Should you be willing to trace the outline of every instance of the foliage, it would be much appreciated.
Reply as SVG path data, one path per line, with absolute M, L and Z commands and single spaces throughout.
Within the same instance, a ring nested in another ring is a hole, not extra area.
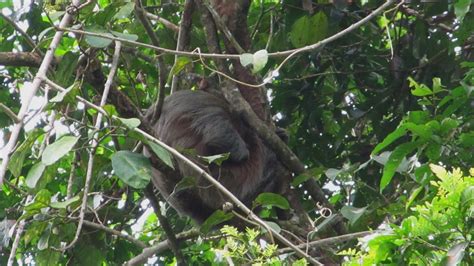
M 468 265 L 472 263 L 472 221 L 472 176 L 461 175 L 474 166 L 474 78 L 473 47 L 474 9 L 472 0 L 439 1 L 435 3 L 409 3 L 392 7 L 360 27 L 318 49 L 297 54 L 281 65 L 283 59 L 270 53 L 290 50 L 312 44 L 335 34 L 359 21 L 385 1 L 379 0 L 335 1 L 264 0 L 251 2 L 248 18 L 248 27 L 251 37 L 251 49 L 239 57 L 241 62 L 266 80 L 271 107 L 278 126 L 289 130 L 289 145 L 307 168 L 306 172 L 294 178 L 293 185 L 306 214 L 314 223 L 317 238 L 335 234 L 330 227 L 331 220 L 321 216 L 321 207 L 313 201 L 303 186 L 305 181 L 313 178 L 322 186 L 334 208 L 334 215 L 343 216 L 349 233 L 391 226 L 392 230 L 377 236 L 360 248 L 350 241 L 329 244 L 325 254 L 340 254 L 350 257 L 353 264 L 362 260 L 368 264 L 441 263 L 448 259 Z M 6 265 L 15 240 L 15 229 L 25 222 L 14 258 L 24 264 L 49 265 L 119 265 L 139 255 L 144 248 L 124 237 L 121 233 L 149 246 L 165 240 L 167 236 L 143 191 L 150 179 L 150 163 L 145 156 L 131 152 L 144 137 L 134 130 L 141 125 L 139 119 L 119 114 L 119 106 L 108 103 L 103 108 L 106 114 L 101 129 L 94 128 L 98 111 L 79 102 L 77 96 L 97 104 L 102 94 L 82 76 L 85 52 L 94 51 L 87 68 L 99 63 L 104 76 L 110 71 L 115 42 L 96 36 L 66 33 L 57 47 L 54 62 L 47 77 L 67 90 L 60 93 L 44 87 L 34 96 L 22 131 L 10 157 L 7 175 L 0 191 L 0 265 Z M 32 1 L 22 6 L 8 0 L 0 2 L 0 11 L 20 26 L 33 41 L 34 45 L 5 19 L 0 19 L 0 103 L 17 115 L 37 70 L 37 65 L 4 59 L 11 52 L 47 51 L 69 1 Z M 232 218 L 233 213 L 219 211 L 201 227 L 201 236 L 181 241 L 179 247 L 189 264 L 237 264 L 304 265 L 294 256 L 280 257 L 276 255 L 282 246 L 270 245 L 266 234 L 255 228 L 243 230 L 227 226 L 218 230 L 219 224 Z M 143 110 L 155 102 L 158 94 L 157 55 L 151 48 L 124 44 L 114 82 L 119 92 L 131 99 L 134 105 Z M 134 14 L 135 2 L 101 0 L 80 10 L 74 19 L 72 27 L 108 36 L 150 44 L 150 37 Z M 172 73 L 166 80 L 168 90 L 173 76 L 188 72 L 203 76 L 215 76 L 213 59 L 192 58 L 159 53 L 166 70 Z M 279 195 L 266 193 L 259 196 L 251 205 L 256 213 L 267 222 L 278 227 L 278 212 L 290 209 L 289 200 Z M 57 250 L 73 240 L 77 227 L 78 211 L 82 203 L 90 151 L 94 156 L 85 220 L 116 231 L 112 232 L 85 224 L 75 245 L 62 253 Z M 179 26 L 185 1 L 147 0 L 146 10 Z M 197 225 L 178 214 L 163 201 L 158 206 L 160 214 L 166 216 L 174 232 L 186 232 Z M 208 51 L 204 26 L 200 19 L 201 12 L 194 11 L 189 50 L 199 47 L 202 52 Z M 0 159 L 6 158 L 5 146 L 11 134 L 15 119 L 0 107 Z M 152 25 L 163 48 L 175 50 L 178 34 L 155 19 Z M 148 143 L 160 160 L 171 169 L 177 165 L 173 157 L 159 145 Z M 177 257 L 169 248 L 159 252 L 149 261 L 168 265 L 176 263 Z M 196 185 L 195 179 L 185 178 L 175 191 Z M 202 158 L 218 165 L 227 155 Z M 460 168 L 447 173 L 432 164 Z M 91 149 L 90 142 L 97 135 L 98 147 Z M 194 83 L 185 88 L 198 89 Z M 194 151 L 180 151 L 189 155 Z
M 423 204 L 411 208 L 412 214 L 401 221 L 399 225 L 391 224 L 392 232 L 377 234 L 366 241 L 362 241 L 361 251 L 352 250 L 344 251 L 339 254 L 352 256 L 351 261 L 345 265 L 377 265 L 381 264 L 388 265 L 439 265 L 472 265 L 474 252 L 471 242 L 474 234 L 474 168 L 471 168 L 471 176 L 464 176 L 460 169 L 455 169 L 451 172 L 447 172 L 442 166 L 430 165 L 431 169 L 438 179 L 430 182 L 430 189 L 435 195 Z

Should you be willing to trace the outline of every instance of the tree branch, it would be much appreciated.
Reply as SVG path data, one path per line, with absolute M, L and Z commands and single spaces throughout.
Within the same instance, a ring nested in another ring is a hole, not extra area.
M 6 155 L 2 161 L 0 168 L 0 185 L 2 184 L 6 173 L 8 164 L 10 160 L 10 155 L 16 144 L 21 131 L 23 127 L 23 121 L 27 114 L 32 100 L 39 88 L 42 82 L 42 77 L 45 77 L 50 65 L 54 58 L 54 53 L 61 40 L 64 32 L 58 31 L 55 34 L 34 79 L 30 87 L 27 88 L 28 92 L 25 97 L 17 116 L 20 121 L 13 126 L 9 140 L 5 146 Z M 59 25 L 60 29 L 68 26 L 72 20 L 73 16 L 73 12 L 66 12 Z M 73 0 L 71 5 L 79 6 L 81 0 Z

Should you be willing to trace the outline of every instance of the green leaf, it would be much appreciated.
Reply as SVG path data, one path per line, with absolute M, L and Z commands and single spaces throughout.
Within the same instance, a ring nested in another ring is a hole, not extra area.
M 340 173 L 344 171 L 341 169 L 330 168 L 325 171 L 325 174 L 329 179 L 334 181 L 339 174 L 342 174 Z
M 120 8 L 118 12 L 115 14 L 113 18 L 116 19 L 120 19 L 127 18 L 131 13 L 134 10 L 135 4 L 134 2 L 128 2 Z
M 462 22 L 466 14 L 469 12 L 472 1 L 470 0 L 456 0 L 454 6 L 454 11 L 459 22 Z
M 35 197 L 34 202 L 28 205 L 24 208 L 27 212 L 38 211 L 41 209 L 49 206 L 51 199 L 51 193 L 49 190 L 43 189 L 37 193 Z
M 253 54 L 253 73 L 257 73 L 259 71 L 264 68 L 268 61 L 268 52 L 265 50 L 260 50 Z
M 424 187 L 422 185 L 414 190 L 413 191 L 408 199 L 406 204 L 405 209 L 408 210 L 413 203 L 414 201 L 420 193 L 421 192 L 422 192 Z
M 209 164 L 213 163 L 219 166 L 223 164 L 222 163 L 228 159 L 230 154 L 229 153 L 225 153 L 223 154 L 219 154 L 208 156 L 198 156 L 203 159 Z
M 290 40 L 293 46 L 297 48 L 312 44 L 317 42 L 325 38 L 327 34 L 328 26 L 328 21 L 327 17 L 324 12 L 320 11 L 311 17 L 304 16 L 295 21 L 295 22 L 292 26 L 290 34 Z
M 380 143 L 376 146 L 372 152 L 372 155 L 376 155 L 377 154 L 386 147 L 392 143 L 396 140 L 405 135 L 407 131 L 407 129 L 402 125 L 403 126 L 399 126 L 396 130 L 391 133 Z
M 56 70 L 54 73 L 54 79 L 56 83 L 64 87 L 73 82 L 74 75 L 77 68 L 77 65 L 79 57 L 79 53 L 75 53 L 70 51 L 68 52 L 62 56 L 61 60 L 56 68 Z
M 433 78 L 433 92 L 436 93 L 440 92 L 444 90 L 442 85 L 441 80 L 440 78 Z
M 173 190 L 172 194 L 176 194 L 182 191 L 187 189 L 196 187 L 197 185 L 197 181 L 195 177 L 191 177 L 189 176 L 187 177 L 183 177 L 175 186 Z M 171 195 L 170 196 L 171 198 Z
M 27 154 L 31 152 L 31 148 L 38 136 L 38 134 L 32 134 L 20 145 L 12 155 L 9 162 L 8 167 L 8 168 L 11 172 L 13 176 L 18 177 L 21 175 L 21 171 L 23 168 L 24 161 L 27 155 Z
M 70 152 L 79 139 L 79 137 L 69 136 L 63 136 L 52 144 L 48 145 L 45 149 L 42 155 L 42 163 L 47 166 L 51 165 L 60 159 L 64 156 L 69 152 Z
M 178 57 L 175 64 L 174 64 L 172 69 L 171 72 L 172 75 L 176 75 L 180 73 L 186 66 L 187 65 L 191 63 L 193 61 L 188 57 Z
M 426 96 L 434 94 L 427 86 L 422 84 L 414 89 L 411 90 L 412 95 L 420 97 Z
M 280 195 L 274 193 L 270 193 L 266 192 L 267 193 L 262 193 L 258 195 L 254 202 L 254 206 L 258 206 L 262 205 L 267 206 L 272 206 L 277 207 L 281 209 L 287 210 L 291 208 L 290 207 L 289 203 L 286 198 Z
M 474 147 L 474 131 L 471 132 L 463 133 L 459 136 L 459 145 L 463 146 L 464 147 Z
M 119 116 L 118 120 L 128 128 L 131 129 L 137 128 L 140 125 L 141 121 L 139 119 L 135 118 L 120 118 Z
M 42 162 L 39 162 L 31 167 L 27 175 L 26 180 L 26 185 L 30 188 L 32 189 L 35 188 L 38 181 L 41 177 L 46 167 Z
M 44 230 L 37 244 L 38 251 L 39 250 L 44 250 L 48 248 L 48 244 L 51 233 L 51 225 L 49 224 L 46 229 L 47 230 Z
M 71 99 L 70 95 L 73 94 L 72 98 L 76 99 L 75 98 L 75 96 L 78 92 L 77 88 L 78 90 L 79 83 L 74 83 L 73 85 L 69 86 L 66 90 L 59 92 L 52 98 L 48 101 L 57 103 L 58 102 L 62 102 L 67 95 L 68 97 L 69 101 Z M 72 93 L 73 92 L 75 93 Z
M 113 40 L 104 38 L 88 35 L 85 36 L 85 41 L 91 46 L 97 48 L 104 48 L 108 46 L 113 42 L 111 41 Z M 107 31 L 99 26 L 94 26 L 92 27 L 87 27 L 86 30 L 87 31 L 100 34 L 106 36 L 112 37 L 114 36 Z
M 474 185 L 471 185 L 463 190 L 461 195 L 460 202 L 460 206 L 462 210 L 467 210 L 469 211 L 466 216 L 471 218 L 471 220 L 474 216 Z
M 155 143 L 150 141 L 148 144 L 149 146 L 158 158 L 168 166 L 173 169 L 174 169 L 173 160 L 171 154 L 165 149 L 159 145 Z
M 243 66 L 245 67 L 253 63 L 253 54 L 248 53 L 244 53 L 239 56 L 240 62 L 242 65 Z
M 353 225 L 366 211 L 367 207 L 359 208 L 358 208 L 351 206 L 343 206 L 341 210 L 341 212 L 342 216 L 349 220 L 350 224 Z
M 67 200 L 60 202 L 51 202 L 50 205 L 52 208 L 59 209 L 65 209 L 71 204 L 76 202 L 80 200 L 80 198 L 79 196 L 75 196 Z
M 384 166 L 383 173 L 380 183 L 380 191 L 382 192 L 385 187 L 390 183 L 398 167 L 405 157 L 407 155 L 417 147 L 416 143 L 411 142 L 409 143 L 405 143 L 395 148 L 395 150 L 391 153 L 387 162 Z
M 409 122 L 408 122 L 404 124 L 404 128 L 408 129 L 410 131 L 414 134 L 424 139 L 429 139 L 432 135 L 432 133 L 431 128 L 425 125 L 419 125 Z
M 125 33 L 114 31 L 110 31 L 113 35 L 119 38 L 125 39 L 130 41 L 134 41 L 138 40 L 138 35 L 134 34 Z
M 225 212 L 221 210 L 216 210 L 209 218 L 208 217 L 200 227 L 200 231 L 204 234 L 208 233 L 213 227 L 221 223 L 228 221 L 233 218 L 234 215 L 231 213 L 225 213 Z
M 119 151 L 112 156 L 112 166 L 115 173 L 123 182 L 129 185 L 134 188 L 138 189 L 142 189 L 146 187 L 150 181 L 152 176 L 151 165 L 149 161 L 146 157 L 141 154 L 134 153 L 130 151 Z

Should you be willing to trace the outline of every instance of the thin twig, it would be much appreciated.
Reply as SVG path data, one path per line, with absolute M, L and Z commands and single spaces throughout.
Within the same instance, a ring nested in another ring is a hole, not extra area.
M 20 122 L 20 120 L 14 112 L 9 108 L 2 103 L 0 103 L 0 111 L 3 111 L 9 118 L 13 120 L 13 122 L 18 123 Z
M 20 33 L 20 35 L 24 36 L 25 39 L 27 44 L 29 45 L 32 50 L 35 50 L 36 49 L 36 45 L 34 41 L 18 24 L 0 11 L 0 16 L 8 23 L 13 27 L 14 27 L 16 31 Z M 45 55 L 38 49 L 36 52 L 41 56 Z
M 16 258 L 16 251 L 18 247 L 21 238 L 21 234 L 23 233 L 25 222 L 24 218 L 23 220 L 19 221 L 16 231 L 14 242 L 13 242 L 9 257 L 8 259 L 7 266 L 12 266 L 14 262 L 15 256 Z M 31 202 L 32 198 L 32 196 L 30 195 L 28 195 L 25 201 L 25 206 L 29 204 Z M 25 213 L 25 211 L 22 212 Z
M 60 42 L 64 32 L 58 31 L 55 34 L 47 51 L 32 83 L 30 87 L 28 88 L 17 116 L 20 121 L 13 126 L 9 140 L 5 146 L 5 150 L 6 156 L 4 157 L 0 166 L 0 185 L 2 184 L 6 173 L 8 164 L 10 160 L 10 156 L 16 144 L 24 124 L 23 121 L 29 111 L 31 102 L 33 98 L 36 94 L 42 82 L 42 78 L 46 76 L 50 65 L 54 58 L 54 54 L 57 47 Z M 64 28 L 68 26 L 72 20 L 73 16 L 73 12 L 66 12 L 59 25 L 60 28 Z M 73 0 L 71 5 L 77 6 L 80 4 L 81 0 Z
M 110 228 L 106 226 L 96 223 L 87 220 L 83 220 L 83 224 L 86 226 L 97 229 L 101 230 L 110 234 L 115 235 L 124 239 L 132 243 L 141 248 L 145 248 L 149 246 L 148 245 L 140 240 L 136 239 L 129 235 L 116 230 Z
M 95 156 L 96 149 L 99 143 L 98 138 L 98 131 L 100 130 L 102 122 L 103 114 L 99 112 L 97 115 L 95 127 L 96 131 L 91 141 L 91 147 L 89 150 L 89 158 L 83 192 L 83 195 L 81 207 L 79 215 L 79 220 L 75 235 L 73 240 L 69 244 L 59 250 L 63 251 L 73 247 L 78 240 L 81 232 L 84 220 L 85 212 L 87 208 L 87 200 L 93 173 L 93 167 Z M 101 107 L 106 104 L 110 88 L 112 85 L 113 81 L 118 65 L 120 56 L 121 44 L 120 42 L 115 42 L 115 50 L 111 67 L 106 83 L 104 87 L 103 93 L 100 104 Z
M 72 193 L 73 185 L 75 178 L 75 172 L 76 168 L 79 163 L 78 159 L 79 159 L 78 153 L 76 152 L 74 152 L 72 161 L 73 160 L 70 171 L 67 186 L 67 194 L 66 199 L 68 200 L 72 198 Z
M 175 32 L 179 32 L 179 27 L 173 23 L 159 16 L 148 12 L 140 8 L 144 12 L 145 12 L 146 17 L 148 17 L 150 19 L 155 20 L 161 23 L 162 24 L 167 28 Z
M 334 244 L 342 242 L 351 240 L 357 238 L 364 237 L 368 235 L 376 233 L 381 233 L 377 231 L 362 231 L 364 232 L 359 232 L 348 234 L 333 237 L 312 241 L 311 242 L 298 245 L 299 248 L 313 247 L 319 247 L 327 245 Z M 294 251 L 289 248 L 283 248 L 278 250 L 277 254 L 285 254 Z

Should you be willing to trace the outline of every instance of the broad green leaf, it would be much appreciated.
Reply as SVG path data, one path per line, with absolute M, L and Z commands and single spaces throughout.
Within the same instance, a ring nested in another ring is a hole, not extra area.
M 407 211 L 410 208 L 414 201 L 420 193 L 424 188 L 422 185 L 414 190 L 413 191 L 410 195 L 410 196 L 407 201 L 405 208 Z
M 176 75 L 180 73 L 186 66 L 187 65 L 193 61 L 188 57 L 178 57 L 178 58 L 175 64 L 174 64 L 172 69 L 171 72 L 172 75 Z
M 393 152 L 391 153 L 387 162 L 384 166 L 383 173 L 380 183 L 380 191 L 382 191 L 391 181 L 398 167 L 405 157 L 407 155 L 417 147 L 416 143 L 411 142 L 409 143 L 405 143 L 395 148 Z
M 85 36 L 85 41 L 90 45 L 93 47 L 98 48 L 104 48 L 108 46 L 113 42 L 111 41 L 113 40 L 104 38 L 88 35 Z M 113 35 L 104 29 L 99 26 L 95 26 L 93 27 L 88 27 L 87 26 L 86 31 L 96 33 L 98 33 L 104 36 L 114 37 L 113 36 Z
M 130 41 L 134 41 L 138 40 L 138 35 L 134 34 L 125 33 L 114 31 L 110 31 L 113 35 L 119 38 L 125 39 Z
M 128 17 L 134 9 L 135 5 L 135 3 L 133 2 L 129 2 L 125 4 L 124 4 L 114 16 L 115 19 L 122 19 Z
M 312 176 L 306 173 L 303 173 L 299 175 L 292 179 L 291 185 L 295 187 L 296 187 L 303 183 L 312 178 Z
M 343 170 L 340 169 L 330 168 L 329 169 L 325 171 L 325 175 L 331 180 L 335 180 L 336 178 Z
M 454 6 L 454 11 L 458 20 L 461 22 L 462 22 L 466 14 L 469 12 L 471 4 L 472 4 L 472 0 L 456 0 Z
M 276 223 L 271 221 L 264 221 L 266 225 L 272 229 L 274 231 L 278 233 L 282 232 L 281 231 L 281 227 Z M 266 229 L 265 231 L 267 231 Z
M 9 162 L 8 167 L 8 168 L 11 172 L 13 176 L 18 177 L 21 175 L 21 171 L 23 168 L 24 161 L 26 157 L 30 152 L 31 154 L 31 148 L 38 136 L 38 134 L 32 134 L 28 136 L 28 137 L 16 150 L 12 155 Z
M 150 181 L 152 176 L 151 165 L 148 159 L 144 156 L 142 154 L 134 153 L 130 151 L 119 151 L 112 156 L 112 166 L 115 173 L 123 182 L 129 185 L 134 188 L 138 189 L 142 189 L 146 187 Z
M 273 193 L 260 193 L 254 202 L 254 206 L 258 206 L 262 205 L 267 206 L 272 206 L 277 207 L 281 209 L 288 210 L 290 207 L 289 203 L 286 198 L 280 195 Z
M 445 178 L 448 173 L 447 172 L 445 168 L 441 166 L 433 164 L 430 164 L 430 168 L 431 170 L 438 178 L 443 179 Z
M 62 56 L 61 60 L 56 68 L 56 71 L 54 71 L 54 81 L 58 84 L 64 87 L 74 81 L 75 72 L 77 68 L 78 58 L 79 60 L 79 55 L 80 54 L 69 51 Z
M 409 122 L 408 122 L 403 125 L 404 127 L 405 128 L 410 131 L 414 134 L 423 138 L 424 139 L 429 139 L 432 135 L 431 128 L 425 125 L 419 125 Z
M 467 217 L 471 217 L 471 219 L 474 218 L 474 185 L 472 185 L 463 190 L 463 191 L 461 195 L 460 202 L 460 206 L 463 211 L 466 210 L 468 210 Z
M 400 126 L 394 131 L 388 135 L 387 136 L 383 141 L 376 146 L 372 152 L 372 155 L 376 155 L 377 154 L 386 147 L 392 143 L 396 140 L 405 135 L 406 135 L 407 130 L 403 125 L 401 126 Z
M 191 177 L 187 176 L 189 177 L 183 177 L 175 186 L 173 190 L 172 194 L 177 194 L 182 191 L 187 189 L 196 187 L 197 185 L 197 181 L 195 177 Z M 170 196 L 171 198 L 171 195 Z
M 47 166 L 51 165 L 60 159 L 64 156 L 69 152 L 70 152 L 79 139 L 79 137 L 69 136 L 63 136 L 58 140 L 51 144 L 46 147 L 42 155 L 42 163 L 46 165 Z
M 444 90 L 442 85 L 441 80 L 440 78 L 433 78 L 433 92 L 436 93 L 440 92 Z
M 418 84 L 413 78 L 409 77 L 408 76 L 409 83 L 409 87 L 412 89 L 411 92 L 414 96 L 418 96 L 421 97 L 431 95 L 434 93 L 425 85 L 423 84 Z
M 71 204 L 76 202 L 80 200 L 80 198 L 79 196 L 75 196 L 67 200 L 60 202 L 51 202 L 50 205 L 52 208 L 59 209 L 65 209 Z
M 294 47 L 298 48 L 315 43 L 325 38 L 327 34 L 328 28 L 328 20 L 326 15 L 322 10 L 311 17 L 303 16 L 297 20 L 295 22 L 292 26 L 290 34 L 290 40 Z
M 234 215 L 231 213 L 225 213 L 225 212 L 221 210 L 216 210 L 209 218 L 208 217 L 200 227 L 200 231 L 204 234 L 208 233 L 213 227 L 221 223 L 228 221 L 233 218 Z
M 44 230 L 37 244 L 38 251 L 39 250 L 46 250 L 44 249 L 48 248 L 48 244 L 51 233 L 51 225 L 49 224 L 46 229 L 47 230 Z
M 459 137 L 459 145 L 461 145 L 463 147 L 474 147 L 474 131 L 472 132 L 462 133 Z
M 28 212 L 34 211 L 38 211 L 41 209 L 49 206 L 51 199 L 51 194 L 50 190 L 42 189 L 36 195 L 33 202 L 30 204 L 24 207 L 24 209 Z
M 425 124 L 428 120 L 430 115 L 429 114 L 427 111 L 410 111 L 408 114 L 408 121 L 417 124 Z
M 268 52 L 265 50 L 258 50 L 253 56 L 253 72 L 256 73 L 262 69 L 264 68 L 267 63 L 268 59 Z
M 31 167 L 28 173 L 25 181 L 27 186 L 32 189 L 35 188 L 38 181 L 41 177 L 46 167 L 42 162 L 39 162 Z
M 244 53 L 244 54 L 239 55 L 240 63 L 245 67 L 253 63 L 253 54 L 248 53 Z
M 140 124 L 141 123 L 139 119 L 135 118 L 120 118 L 120 117 L 118 118 L 127 128 L 132 129 L 137 128 Z
M 171 154 L 165 149 L 159 145 L 155 143 L 151 142 L 148 142 L 149 146 L 158 158 L 165 163 L 165 164 L 173 169 L 174 169 L 173 160 Z
M 351 206 L 343 206 L 341 210 L 341 212 L 342 216 L 349 220 L 350 224 L 353 225 L 365 212 L 367 208 L 368 207 L 358 208 Z
M 51 102 L 62 102 L 66 96 L 69 96 L 70 94 L 77 94 L 77 90 L 79 85 L 78 83 L 74 83 L 74 84 L 70 86 L 65 90 L 57 93 L 54 97 L 49 100 Z M 73 93 L 74 90 L 76 90 L 76 93 Z M 73 96 L 75 99 L 75 95 Z
M 220 154 L 208 156 L 198 156 L 203 159 L 209 164 L 213 163 L 220 166 L 225 161 L 228 159 L 230 154 L 228 153 L 223 153 L 225 154 Z
M 422 84 L 414 89 L 411 90 L 412 95 L 420 97 L 426 96 L 434 94 L 428 87 Z

